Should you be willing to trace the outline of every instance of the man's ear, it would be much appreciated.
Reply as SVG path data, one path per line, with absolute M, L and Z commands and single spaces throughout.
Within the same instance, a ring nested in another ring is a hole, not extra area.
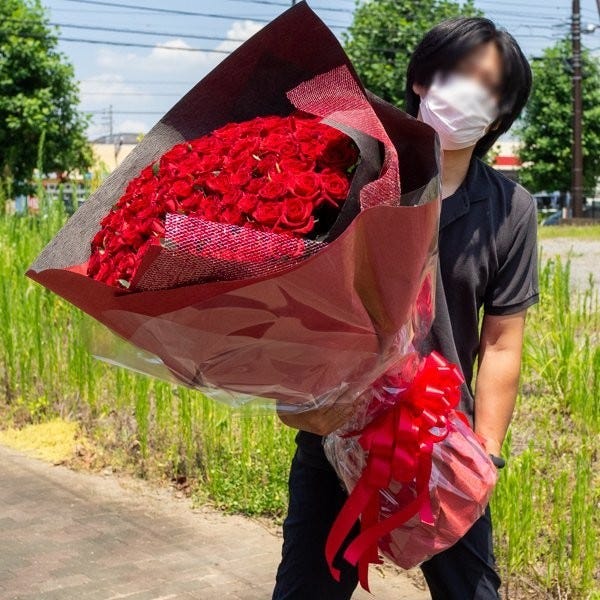
M 500 125 L 500 121 L 501 120 L 497 119 L 488 126 L 486 130 L 486 134 L 490 132 L 498 129 Z
M 413 92 L 418 95 L 421 96 L 425 93 L 426 89 L 425 87 L 420 85 L 416 83 L 413 83 L 412 88 Z

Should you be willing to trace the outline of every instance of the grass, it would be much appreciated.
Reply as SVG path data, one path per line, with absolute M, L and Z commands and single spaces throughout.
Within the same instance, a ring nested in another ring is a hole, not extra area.
M 523 359 L 522 388 L 503 451 L 509 458 L 506 469 L 502 470 L 491 504 L 496 531 L 497 557 L 505 580 L 504 589 L 506 598 L 590 598 L 600 592 L 600 521 L 598 508 L 600 501 L 599 451 L 600 425 L 600 314 L 597 291 L 591 281 L 587 289 L 574 291 L 570 284 L 570 260 L 564 262 L 558 257 L 540 265 L 540 303 L 529 312 Z
M 49 421 L 35 424 L 30 424 L 20 428 L 11 427 L 0 431 L 0 443 L 53 463 L 58 464 L 66 462 L 73 457 L 74 453 L 78 451 L 78 445 L 86 442 L 81 437 L 79 423 L 72 421 L 68 421 L 58 418 L 54 418 Z
M 78 449 L 73 451 L 72 465 L 85 463 L 86 468 L 101 469 L 108 465 L 150 479 L 171 481 L 190 490 L 197 502 L 209 502 L 226 511 L 269 516 L 280 521 L 286 508 L 288 470 L 294 447 L 295 431 L 282 425 L 274 414 L 257 416 L 251 409 L 233 411 L 197 392 L 106 365 L 91 357 L 81 332 L 88 326 L 83 314 L 24 276 L 25 269 L 67 217 L 59 207 L 49 206 L 43 216 L 0 216 L 0 422 L 4 443 L 31 443 L 43 435 L 55 440 L 73 440 L 66 431 L 42 429 L 46 423 L 78 423 Z M 540 266 L 541 302 L 529 310 L 523 365 L 523 383 L 503 453 L 508 460 L 492 499 L 495 551 L 502 574 L 504 598 L 600 598 L 599 514 L 600 355 L 599 350 L 600 315 L 597 290 L 592 286 L 575 293 L 570 284 L 570 263 L 552 259 Z
M 538 234 L 539 239 L 546 239 L 559 237 L 564 238 L 583 239 L 600 240 L 600 225 L 589 225 L 585 226 L 569 225 L 553 225 L 549 226 L 539 227 Z

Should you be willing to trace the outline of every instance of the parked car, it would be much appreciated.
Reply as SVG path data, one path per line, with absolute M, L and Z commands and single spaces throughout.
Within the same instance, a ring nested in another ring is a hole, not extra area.
M 541 221 L 541 226 L 559 225 L 562 215 L 562 211 L 559 210 L 552 213 L 552 214 L 545 218 Z

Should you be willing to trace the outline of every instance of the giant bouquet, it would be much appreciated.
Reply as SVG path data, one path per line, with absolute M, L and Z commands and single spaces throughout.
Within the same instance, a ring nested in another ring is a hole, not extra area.
M 261 30 L 202 80 L 159 121 L 123 163 L 68 221 L 28 270 L 27 275 L 79 307 L 127 343 L 124 355 L 107 350 L 117 362 L 203 391 L 207 395 L 234 405 L 257 400 L 283 411 L 301 411 L 341 401 L 355 404 L 354 418 L 325 441 L 326 452 L 351 496 L 331 531 L 324 553 L 334 576 L 342 542 L 357 517 L 363 530 L 343 556 L 360 568 L 362 586 L 368 589 L 367 564 L 380 561 L 378 550 L 401 566 L 412 566 L 455 542 L 482 513 L 496 479 L 495 468 L 457 407 L 461 373 L 437 353 L 422 357 L 415 349 L 433 322 L 439 210 L 439 147 L 433 130 L 365 90 L 337 40 L 303 2 Z

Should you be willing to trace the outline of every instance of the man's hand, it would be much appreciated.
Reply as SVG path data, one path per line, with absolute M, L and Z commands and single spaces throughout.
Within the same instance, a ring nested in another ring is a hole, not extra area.
M 519 385 L 524 328 L 527 308 L 519 312 L 503 316 L 484 315 L 480 340 L 479 361 L 475 392 L 475 431 L 485 438 L 485 448 L 490 453 L 500 457 L 502 444 L 511 420 Z
M 346 391 L 338 397 L 334 402 L 328 402 L 325 406 L 297 413 L 286 410 L 285 406 L 277 404 L 277 410 L 280 420 L 285 424 L 293 428 L 311 432 L 323 436 L 327 435 L 345 424 L 352 416 L 356 399 L 351 398 Z
M 502 445 L 499 441 L 490 439 L 489 438 L 485 438 L 484 446 L 487 452 L 496 456 L 501 456 L 501 449 Z

